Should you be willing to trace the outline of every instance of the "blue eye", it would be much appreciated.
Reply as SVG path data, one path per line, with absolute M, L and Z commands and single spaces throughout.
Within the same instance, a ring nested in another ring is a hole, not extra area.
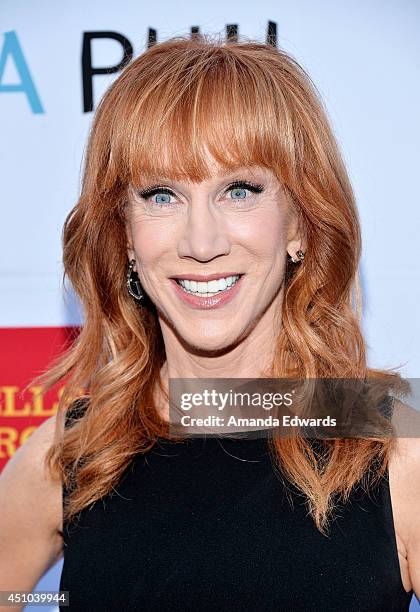
M 230 190 L 232 194 L 233 199 L 245 199 L 246 197 L 246 189 L 244 188 L 235 188 Z
M 159 204 L 166 203 L 170 203 L 170 194 L 164 193 L 158 193 L 157 195 L 156 193 L 157 200 L 155 200 L 155 203 Z
M 246 181 L 236 181 L 233 183 L 231 183 L 227 189 L 227 192 L 231 192 L 232 195 L 231 200 L 242 200 L 247 199 L 247 191 L 248 191 L 254 194 L 257 193 L 261 193 L 264 189 L 263 185 L 258 184 Z
M 173 205 L 169 198 L 175 194 L 169 189 L 164 187 L 154 186 L 139 192 L 140 197 L 146 200 L 156 196 L 158 200 L 153 200 L 152 203 L 157 206 L 163 207 L 167 207 L 169 205 Z

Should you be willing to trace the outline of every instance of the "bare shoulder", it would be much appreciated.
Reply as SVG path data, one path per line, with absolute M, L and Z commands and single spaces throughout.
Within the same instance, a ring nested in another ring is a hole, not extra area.
M 408 405 L 395 399 L 393 420 L 397 433 L 395 448 L 390 459 L 389 468 L 390 484 L 397 537 L 401 542 L 408 565 L 411 585 L 417 596 L 420 596 L 420 434 L 420 413 Z
M 409 500 L 413 503 L 417 500 L 420 501 L 420 412 L 414 409 L 410 406 L 398 400 L 394 400 L 394 412 L 392 421 L 396 430 L 395 448 L 390 461 L 390 468 L 397 479 L 398 476 L 398 483 L 401 488 L 408 496 Z M 420 508 L 416 508 L 419 512 L 418 516 L 420 516 Z
M 62 542 L 59 531 L 62 524 L 62 485 L 60 480 L 53 477 L 45 462 L 46 453 L 53 443 L 56 425 L 56 416 L 52 416 L 39 426 L 8 462 L 0 477 L 0 590 L 31 589 L 44 572 L 61 556 Z
M 45 463 L 45 459 L 47 452 L 51 446 L 54 438 L 56 423 L 56 416 L 54 415 L 42 423 L 29 437 L 8 462 L 0 477 L 0 486 L 4 487 L 8 487 L 12 486 L 14 492 L 25 498 L 25 490 L 42 494 L 55 487 L 58 483 L 50 477 L 51 475 Z
M 393 406 L 393 411 L 392 422 L 395 428 L 397 437 L 399 439 L 404 439 L 411 440 L 414 442 L 408 443 L 412 451 L 415 450 L 416 446 L 415 440 L 420 440 L 420 406 L 416 409 L 394 397 Z M 400 449 L 403 450 L 404 442 Z

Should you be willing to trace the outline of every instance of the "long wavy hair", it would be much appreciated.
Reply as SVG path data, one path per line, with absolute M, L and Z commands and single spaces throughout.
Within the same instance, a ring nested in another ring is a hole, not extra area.
M 168 427 L 158 416 L 154 393 L 157 385 L 163 390 L 159 372 L 165 360 L 165 350 L 156 308 L 139 308 L 126 289 L 127 249 L 125 218 L 128 188 L 148 175 L 202 181 L 212 175 L 207 165 L 208 153 L 226 170 L 256 164 L 272 169 L 301 217 L 307 241 L 306 258 L 300 266 L 287 265 L 279 334 L 270 376 L 285 378 L 386 378 L 390 387 L 398 386 L 401 376 L 396 371 L 368 369 L 361 327 L 361 298 L 357 273 L 361 250 L 361 233 L 353 191 L 321 98 L 310 77 L 294 58 L 276 47 L 249 39 L 230 43 L 208 35 L 192 39 L 180 36 L 150 47 L 126 67 L 104 95 L 97 108 L 88 141 L 80 198 L 65 220 L 63 231 L 64 279 L 67 275 L 84 308 L 84 323 L 73 345 L 35 382 L 46 390 L 65 379 L 64 389 L 59 402 L 55 438 L 47 456 L 48 466 L 66 485 L 73 484 L 64 515 L 68 521 L 82 509 L 111 491 L 135 454 L 148 451 L 159 437 L 168 437 Z M 304 494 L 311 514 L 319 531 L 325 534 L 337 499 L 346 500 L 356 483 L 370 485 L 385 472 L 395 441 L 394 437 L 340 438 L 325 441 L 323 454 L 318 456 L 304 435 L 274 440 L 274 460 L 284 478 Z M 64 417 L 77 398 L 90 399 L 82 417 L 64 430 Z

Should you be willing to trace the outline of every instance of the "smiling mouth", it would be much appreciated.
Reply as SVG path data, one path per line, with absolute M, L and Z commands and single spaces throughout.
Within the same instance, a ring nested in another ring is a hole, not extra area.
M 186 293 L 199 297 L 212 297 L 228 290 L 234 286 L 243 275 L 243 273 L 231 276 L 225 277 L 208 281 L 197 281 L 185 279 L 180 279 L 178 278 L 174 279 Z

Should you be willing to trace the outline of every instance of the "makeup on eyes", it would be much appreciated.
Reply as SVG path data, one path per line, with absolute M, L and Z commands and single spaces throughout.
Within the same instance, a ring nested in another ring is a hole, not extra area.
M 247 189 L 253 193 L 260 193 L 264 190 L 264 186 L 260 184 L 249 181 L 238 180 L 229 184 L 226 188 L 224 192 L 225 193 L 231 190 L 236 189 L 243 188 Z M 152 196 L 158 194 L 162 194 L 175 195 L 174 191 L 167 187 L 159 185 L 153 185 L 145 189 L 138 190 L 138 195 L 143 199 L 147 199 Z

